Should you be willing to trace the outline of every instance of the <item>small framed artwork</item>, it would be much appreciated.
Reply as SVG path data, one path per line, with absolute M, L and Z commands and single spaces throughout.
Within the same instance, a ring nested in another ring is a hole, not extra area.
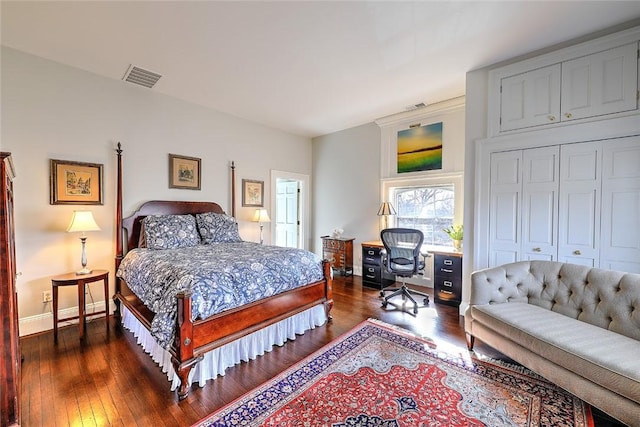
M 201 159 L 199 158 L 185 156 L 173 154 L 169 154 L 169 188 L 200 190 L 201 188 Z
M 264 207 L 264 181 L 260 181 L 243 179 L 242 182 L 242 207 Z
M 50 159 L 50 204 L 103 205 L 103 165 L 99 164 Z

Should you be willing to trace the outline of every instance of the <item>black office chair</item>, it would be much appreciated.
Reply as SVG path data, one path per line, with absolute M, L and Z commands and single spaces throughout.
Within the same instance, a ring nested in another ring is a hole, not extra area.
M 413 313 L 417 315 L 418 305 L 412 295 L 417 295 L 422 296 L 424 305 L 429 305 L 429 296 L 424 293 L 411 289 L 406 286 L 405 279 L 421 272 L 424 268 L 426 255 L 421 254 L 421 248 L 424 238 L 423 233 L 419 230 L 403 228 L 389 228 L 381 231 L 381 239 L 385 249 L 382 253 L 382 262 L 387 271 L 402 278 L 402 286 L 398 288 L 385 289 L 381 290 L 380 295 L 383 298 L 382 307 L 386 307 L 390 299 L 398 295 L 402 295 L 403 300 L 409 299 L 414 305 Z M 385 296 L 385 292 L 392 292 L 392 294 Z

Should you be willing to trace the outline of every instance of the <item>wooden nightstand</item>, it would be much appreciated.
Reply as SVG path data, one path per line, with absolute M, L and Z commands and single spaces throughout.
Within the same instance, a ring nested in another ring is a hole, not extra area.
M 327 236 L 322 236 L 321 238 L 323 242 L 323 258 L 329 261 L 333 269 L 341 273 L 341 275 L 346 276 L 353 275 L 353 242 L 355 238 L 342 237 L 338 238 L 334 238 Z
M 88 314 L 90 316 L 105 314 L 107 330 L 109 329 L 109 287 L 108 282 L 109 270 L 94 270 L 90 274 L 78 275 L 74 272 L 52 277 L 52 283 L 54 335 L 54 340 L 57 341 L 58 323 L 70 320 L 79 319 L 79 335 L 81 340 L 84 339 L 86 323 L 85 302 L 85 284 L 103 280 L 104 286 L 105 310 Z M 76 286 L 78 291 L 78 309 L 79 315 L 62 319 L 58 319 L 58 286 Z

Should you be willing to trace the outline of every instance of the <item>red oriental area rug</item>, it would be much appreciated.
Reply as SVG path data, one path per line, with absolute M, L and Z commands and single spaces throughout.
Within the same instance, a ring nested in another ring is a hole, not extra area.
M 434 343 L 417 337 L 408 332 L 376 320 L 368 320 L 271 380 L 199 422 L 198 426 L 329 426 L 335 427 L 476 426 L 593 426 L 590 407 L 574 396 L 525 369 L 479 359 L 462 350 L 457 353 L 439 350 Z

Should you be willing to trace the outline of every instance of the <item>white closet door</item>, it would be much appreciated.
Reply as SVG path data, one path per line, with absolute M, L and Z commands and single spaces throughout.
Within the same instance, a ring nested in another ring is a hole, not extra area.
M 585 265 L 595 267 L 599 266 L 599 257 L 601 178 L 601 162 L 602 150 L 600 141 L 587 143 L 569 144 L 561 146 L 560 164 L 559 236 L 558 261 Z
M 602 210 L 601 261 L 601 267 L 609 269 L 640 273 L 640 137 L 625 138 L 610 140 L 603 143 Z
M 520 240 L 521 194 L 522 184 L 521 179 L 522 151 L 517 151 L 495 153 L 491 154 L 491 170 L 489 228 L 489 266 L 495 266 L 520 260 Z
M 557 259 L 558 205 L 559 169 L 559 146 L 523 150 L 522 207 L 522 231 L 521 260 L 545 260 L 552 261 Z

